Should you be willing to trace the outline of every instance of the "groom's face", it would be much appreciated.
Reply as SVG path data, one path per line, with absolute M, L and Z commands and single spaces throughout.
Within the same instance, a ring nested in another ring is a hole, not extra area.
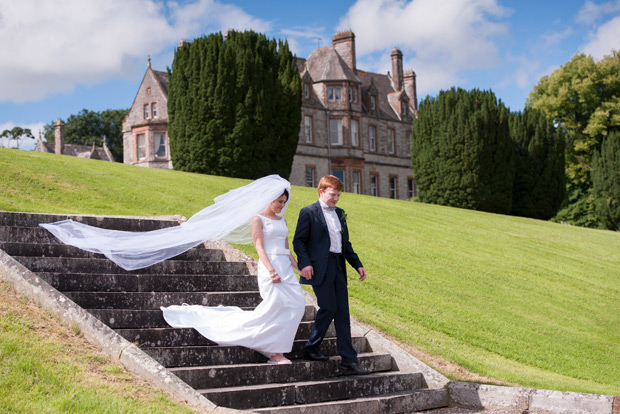
M 324 202 L 327 206 L 331 207 L 335 207 L 339 199 L 341 192 L 330 187 L 322 191 L 319 188 L 319 199 Z

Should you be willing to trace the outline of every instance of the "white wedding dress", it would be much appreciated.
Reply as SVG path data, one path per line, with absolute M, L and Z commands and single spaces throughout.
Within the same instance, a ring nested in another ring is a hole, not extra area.
M 209 307 L 198 305 L 175 305 L 162 308 L 164 319 L 172 326 L 178 328 L 194 328 L 202 335 L 220 345 L 228 345 L 241 346 L 253 349 L 269 357 L 274 353 L 290 353 L 297 330 L 305 309 L 305 299 L 299 283 L 290 263 L 289 252 L 284 245 L 289 235 L 285 219 L 273 220 L 259 215 L 263 226 L 264 248 L 271 263 L 281 279 L 281 283 L 272 283 L 269 272 L 259 259 L 257 274 L 260 294 L 263 300 L 254 310 L 246 311 L 234 306 Z

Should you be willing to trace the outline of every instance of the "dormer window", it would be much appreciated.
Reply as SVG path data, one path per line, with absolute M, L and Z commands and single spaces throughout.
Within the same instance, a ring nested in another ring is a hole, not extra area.
M 152 118 L 156 118 L 157 116 L 157 108 L 156 103 L 152 103 L 151 106 L 151 110 Z
M 144 119 L 149 119 L 149 106 L 148 104 L 144 104 L 143 110 L 144 108 L 144 115 L 143 113 Z
M 306 83 L 305 85 L 304 83 L 304 95 L 305 99 L 309 99 L 310 97 L 310 85 Z
M 374 111 L 376 110 L 376 98 L 375 96 L 371 96 L 370 98 L 370 102 L 371 110 Z
M 406 117 L 408 112 L 406 103 L 405 102 L 401 102 L 401 111 L 402 117 Z

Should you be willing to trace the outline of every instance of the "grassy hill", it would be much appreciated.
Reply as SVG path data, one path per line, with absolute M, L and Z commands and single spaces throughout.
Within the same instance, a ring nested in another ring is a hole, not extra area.
M 446 370 L 442 361 L 458 365 L 464 370 L 505 383 L 541 388 L 620 395 L 620 237 L 620 233 L 567 226 L 554 223 L 345 193 L 338 204 L 347 210 L 352 242 L 369 273 L 368 281 L 361 283 L 351 275 L 349 285 L 352 314 L 359 320 L 376 327 L 427 358 L 428 363 L 453 378 L 459 376 L 457 370 Z M 136 167 L 48 154 L 0 149 L 0 210 L 100 214 L 153 215 L 182 214 L 188 217 L 212 202 L 213 197 L 249 181 Z M 299 208 L 316 201 L 316 189 L 295 187 L 286 216 L 292 236 Z M 252 246 L 240 246 L 245 252 L 255 257 Z

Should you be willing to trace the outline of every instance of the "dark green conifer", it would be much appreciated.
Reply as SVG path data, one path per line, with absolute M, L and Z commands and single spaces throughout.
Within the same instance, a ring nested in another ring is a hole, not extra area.
M 563 134 L 553 126 L 552 122 L 546 118 L 544 112 L 530 108 L 526 108 L 521 112 L 511 114 L 510 126 L 511 136 L 515 146 L 515 176 L 513 186 L 513 202 L 511 214 L 521 216 L 547 220 L 554 216 L 559 209 L 564 198 L 565 190 L 564 156 L 565 144 Z
M 436 98 L 428 97 L 420 103 L 418 117 L 413 123 L 412 158 L 412 169 L 418 185 L 420 201 L 439 204 L 499 213 L 507 213 L 511 210 L 513 168 L 512 154 L 513 150 L 510 140 L 508 122 L 508 111 L 502 103 L 497 101 L 493 92 L 475 90 L 469 91 L 453 88 L 447 91 L 441 91 Z
M 593 187 L 593 192 L 595 203 L 595 211 L 600 221 L 607 229 L 616 231 L 620 229 L 620 131 L 613 131 L 607 136 L 602 143 L 600 152 L 595 152 L 593 159 L 591 176 Z
M 285 42 L 267 39 L 265 35 L 249 31 L 244 33 L 232 31 L 227 33 L 226 38 L 219 33 L 196 39 L 179 47 L 176 51 L 169 83 L 169 128 L 172 161 L 175 169 L 234 177 L 255 178 L 275 173 L 285 177 L 289 176 L 298 139 L 301 115 L 301 85 L 295 59 Z

